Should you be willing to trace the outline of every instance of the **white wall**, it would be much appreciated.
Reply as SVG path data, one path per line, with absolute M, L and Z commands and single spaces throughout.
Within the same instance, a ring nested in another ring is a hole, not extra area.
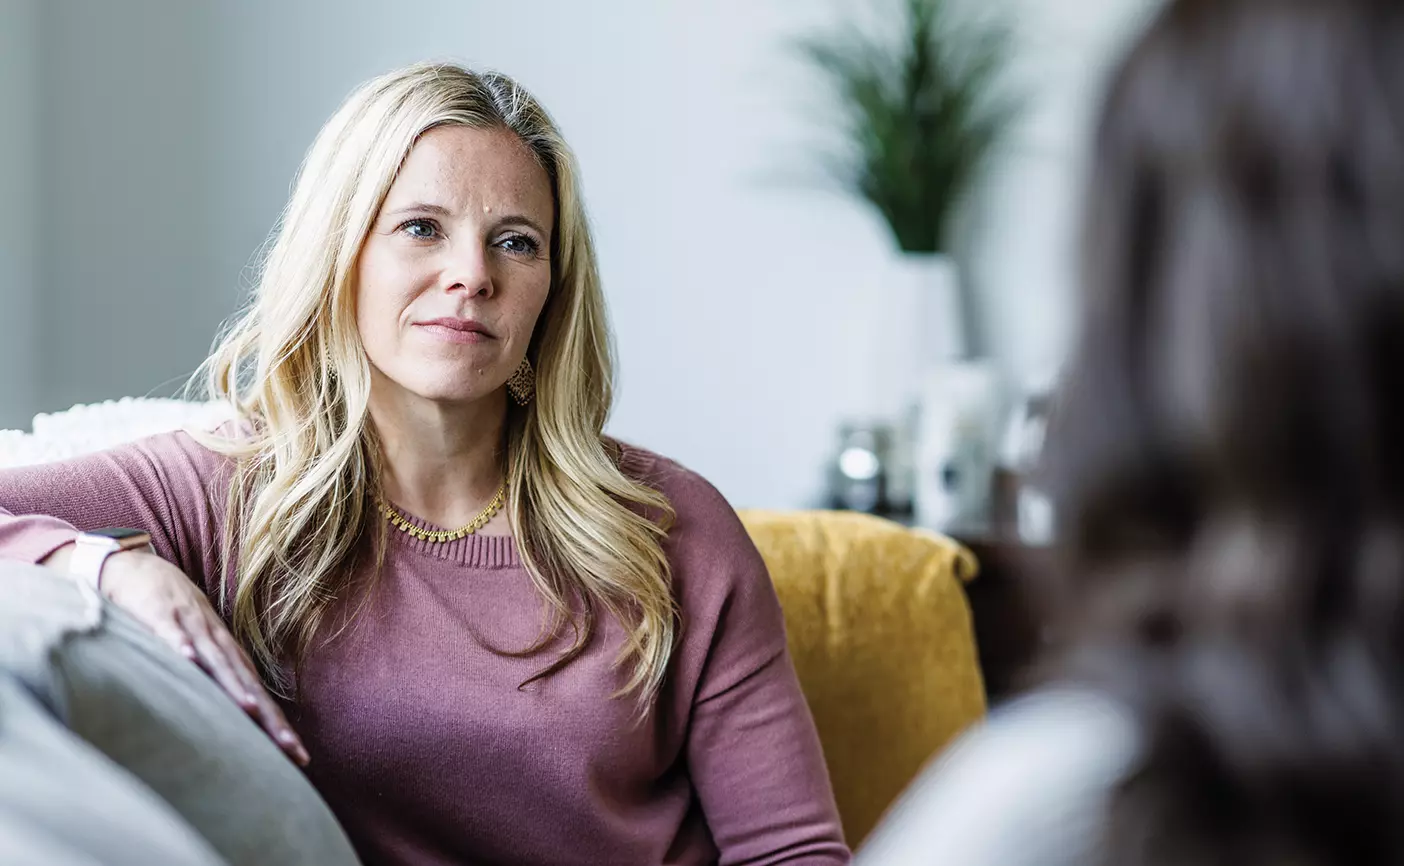
M 970 265 L 985 302 L 985 323 L 995 350 L 1014 381 L 1041 380 L 1063 357 L 1070 334 L 1079 197 L 1088 168 L 1084 153 L 1106 72 L 1158 4 L 1158 0 L 1004 0 L 1017 20 L 1020 49 L 1014 71 L 1015 81 L 1029 99 L 1026 111 L 984 193 Z
M 44 235 L 44 335 L 65 340 L 46 344 L 44 398 L 49 408 L 115 394 L 145 392 L 196 365 L 220 321 L 237 304 L 241 275 L 278 215 L 299 160 L 319 125 L 358 81 L 398 64 L 433 56 L 500 68 L 521 79 L 552 110 L 581 159 L 619 346 L 621 396 L 611 431 L 680 459 L 709 476 L 739 505 L 798 506 L 812 501 L 838 418 L 861 409 L 873 372 L 859 349 L 865 302 L 890 248 L 885 230 L 866 209 L 840 197 L 786 181 L 810 132 L 804 114 L 814 79 L 784 52 L 785 41 L 842 11 L 844 3 L 809 0 L 541 2 L 529 7 L 435 0 L 406 5 L 340 0 L 244 0 L 240 3 L 190 4 L 167 0 L 49 0 L 45 48 L 45 192 L 66 216 L 64 231 Z M 1080 136 L 1095 70 L 1147 0 L 1006 0 L 1027 46 L 1017 75 L 1030 89 L 1032 111 L 991 182 L 971 271 L 986 295 L 995 351 L 1014 377 L 1033 376 L 1058 360 L 1066 333 L 1069 241 Z M 73 330 L 74 310 L 93 312 Z
M 0 0 L 0 429 L 24 427 L 37 408 L 38 378 L 35 333 L 37 323 L 38 241 L 42 221 L 39 190 L 38 73 L 39 10 L 37 0 Z

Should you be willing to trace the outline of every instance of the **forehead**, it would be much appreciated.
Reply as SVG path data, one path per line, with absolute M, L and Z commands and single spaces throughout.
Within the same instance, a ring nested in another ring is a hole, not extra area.
M 511 131 L 503 129 L 478 129 L 462 126 L 443 126 L 428 131 L 421 136 L 408 154 L 387 195 L 386 205 L 391 207 L 414 202 L 440 205 L 456 211 L 489 207 L 495 211 L 505 208 L 523 211 L 539 218 L 548 217 L 553 209 L 553 197 L 549 177 L 528 147 Z

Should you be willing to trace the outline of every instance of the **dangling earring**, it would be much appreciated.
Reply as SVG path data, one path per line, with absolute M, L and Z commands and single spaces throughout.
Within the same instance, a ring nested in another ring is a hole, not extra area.
M 508 380 L 506 384 L 509 392 L 518 405 L 525 406 L 531 402 L 535 393 L 536 374 L 529 360 L 525 356 L 521 363 Z

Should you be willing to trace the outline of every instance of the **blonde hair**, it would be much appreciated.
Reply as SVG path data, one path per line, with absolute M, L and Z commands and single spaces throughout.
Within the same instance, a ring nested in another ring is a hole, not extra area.
M 205 442 L 235 460 L 226 521 L 226 554 L 238 548 L 232 600 L 221 583 L 221 600 L 232 615 L 233 632 L 277 688 L 285 688 L 278 659 L 304 656 L 333 598 L 361 588 L 349 586 L 359 542 L 378 520 L 369 496 L 380 484 L 380 450 L 368 417 L 371 371 L 357 331 L 352 294 L 357 257 L 397 172 L 420 135 L 442 125 L 511 130 L 533 151 L 553 183 L 557 216 L 552 253 L 552 286 L 527 354 L 537 370 L 536 398 L 527 408 L 510 407 L 505 429 L 508 514 L 521 558 L 549 608 L 541 639 L 520 655 L 540 653 L 571 626 L 575 641 L 534 679 L 551 674 L 584 652 L 602 611 L 625 624 L 626 641 L 615 664 L 633 663 L 621 695 L 636 692 L 645 708 L 658 693 L 674 646 L 678 618 L 662 541 L 674 513 L 663 494 L 622 474 L 617 453 L 602 432 L 612 401 L 612 356 L 603 298 L 574 157 L 545 111 L 528 92 L 506 76 L 442 64 L 417 64 L 374 79 L 357 89 L 324 126 L 309 151 L 263 267 L 251 305 L 222 339 L 203 368 L 210 397 L 232 402 L 250 435 Z

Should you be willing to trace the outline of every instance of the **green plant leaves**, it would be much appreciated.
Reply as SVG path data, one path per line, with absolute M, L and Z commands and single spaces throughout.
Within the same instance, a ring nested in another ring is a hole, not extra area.
M 839 130 L 847 146 L 840 153 L 823 155 L 818 160 L 825 172 L 846 189 L 868 200 L 887 220 L 901 249 L 910 252 L 946 252 L 952 215 L 1015 114 L 1017 102 L 1001 92 L 1001 77 L 1009 55 L 1010 31 L 1001 24 L 958 20 L 945 0 L 903 0 L 904 38 L 896 45 L 882 44 L 853 25 L 835 34 L 799 41 L 798 50 L 827 80 L 839 111 Z

